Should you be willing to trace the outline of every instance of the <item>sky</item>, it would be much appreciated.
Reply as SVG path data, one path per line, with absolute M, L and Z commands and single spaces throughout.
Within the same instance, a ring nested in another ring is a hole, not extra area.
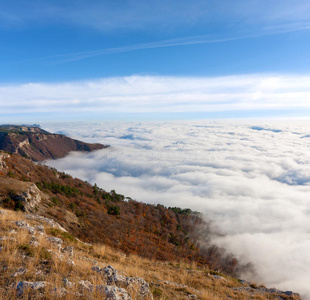
M 177 0 L 118 0 L 112 1 L 56 0 L 0 1 L 0 118 L 7 123 L 73 120 L 152 120 L 283 117 L 288 118 L 308 117 L 310 110 L 309 93 L 310 3 L 304 0 L 277 0 L 273 1 L 259 0 L 195 0 L 191 1 Z
M 309 122 L 297 123 L 310 117 L 310 2 L 305 0 L 101 0 L 0 0 L 0 123 L 35 123 L 52 132 L 61 132 L 84 141 L 106 143 L 113 146 L 105 152 L 82 154 L 72 153 L 66 158 L 49 163 L 75 176 L 92 182 L 107 190 L 112 189 L 141 201 L 188 207 L 204 212 L 223 235 L 214 237 L 214 242 L 230 251 L 242 261 L 254 263 L 257 269 L 256 279 L 271 287 L 296 290 L 310 299 L 309 279 L 309 190 L 310 182 L 309 163 Z M 255 123 L 253 119 L 278 120 L 274 123 L 262 121 Z M 295 119 L 294 123 L 280 123 L 280 119 Z

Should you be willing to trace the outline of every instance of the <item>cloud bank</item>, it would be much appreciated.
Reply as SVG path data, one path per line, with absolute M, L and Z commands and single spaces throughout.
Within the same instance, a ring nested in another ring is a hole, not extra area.
M 253 262 L 258 275 L 249 279 L 264 283 L 268 286 L 303 293 L 306 299 L 310 299 L 309 276 L 310 216 L 309 198 L 310 188 L 310 141 L 309 136 L 310 122 L 292 121 L 288 122 L 208 121 L 183 122 L 79 123 L 46 124 L 43 128 L 56 132 L 61 130 L 73 137 L 89 142 L 103 142 L 112 145 L 110 149 L 88 154 L 73 153 L 64 159 L 47 162 L 52 166 L 100 186 L 108 190 L 114 189 L 118 192 L 138 200 L 150 203 L 161 203 L 167 206 L 189 207 L 202 212 L 213 222 L 215 230 L 219 231 L 225 235 L 215 238 L 214 242 L 230 251 L 242 262 Z M 254 275 L 242 274 L 246 277 Z
M 293 110 L 302 113 L 310 109 L 310 76 L 276 75 L 269 75 L 259 74 L 257 75 L 247 75 L 216 77 L 172 77 L 150 76 L 135 76 L 111 78 L 76 82 L 54 83 L 33 83 L 14 85 L 0 85 L 0 109 L 2 114 L 32 113 L 33 114 L 48 113 L 56 115 L 65 111 L 69 111 L 77 116 L 83 116 L 92 114 L 113 113 L 150 113 L 217 112 L 287 111 Z

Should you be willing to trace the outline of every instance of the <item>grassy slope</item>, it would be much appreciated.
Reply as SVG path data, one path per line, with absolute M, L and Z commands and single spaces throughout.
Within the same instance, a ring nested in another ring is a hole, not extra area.
M 80 257 L 95 259 L 102 265 L 112 264 L 115 268 L 131 276 L 140 276 L 150 283 L 155 299 L 186 299 L 189 294 L 194 294 L 201 299 L 258 299 L 279 299 L 277 295 L 261 294 L 255 285 L 242 284 L 239 280 L 226 274 L 234 275 L 238 270 L 238 263 L 230 256 L 223 255 L 220 249 L 211 245 L 202 249 L 197 241 L 202 227 L 205 234 L 209 226 L 196 214 L 192 214 L 190 210 L 168 209 L 162 206 L 149 205 L 125 198 L 114 191 L 108 192 L 65 174 L 41 165 L 36 165 L 31 161 L 18 155 L 12 155 L 5 159 L 5 167 L 0 168 L 0 177 L 2 181 L 9 180 L 14 194 L 34 181 L 40 187 L 45 196 L 35 211 L 39 214 L 54 219 L 69 231 L 72 236 L 66 236 L 54 230 L 46 230 L 49 234 L 63 237 L 69 245 L 73 245 L 75 249 L 75 266 L 71 267 L 53 257 L 49 257 L 46 251 L 48 244 L 41 238 L 39 247 L 29 247 L 30 234 L 19 232 L 17 241 L 2 241 L 2 249 L 0 259 L 3 269 L 0 285 L 2 289 L 4 299 L 9 299 L 13 289 L 5 290 L 18 280 L 43 280 L 42 274 L 35 272 L 43 268 L 48 281 L 52 282 L 57 286 L 61 286 L 63 277 L 69 277 L 71 281 L 87 279 L 95 283 L 97 279 L 89 272 L 91 263 Z M 8 231 L 15 227 L 8 220 L 24 219 L 25 215 L 8 210 L 6 215 L 0 214 L 0 236 L 9 236 Z M 12 197 L 12 190 L 0 182 L 0 199 L 2 205 L 12 209 L 19 208 Z M 17 278 L 11 276 L 20 265 L 32 271 Z M 73 236 L 90 243 L 94 246 L 87 246 L 76 241 Z M 119 215 L 113 210 L 109 213 L 109 209 L 115 206 L 119 208 Z M 213 278 L 214 274 L 223 276 L 226 280 Z M 282 295 L 284 299 L 299 299 L 292 297 Z M 23 253 L 27 259 L 21 258 Z M 42 265 L 43 260 L 49 261 Z M 239 287 L 243 290 L 233 290 Z
M 46 281 L 52 283 L 53 287 L 60 288 L 64 287 L 63 279 L 66 278 L 76 284 L 72 287 L 66 289 L 71 293 L 64 296 L 57 296 L 47 287 L 45 291 L 45 299 L 76 299 L 75 293 L 80 291 L 78 281 L 83 280 L 89 280 L 92 284 L 100 283 L 101 279 L 99 274 L 91 271 L 94 259 L 100 267 L 111 265 L 128 276 L 136 276 L 144 278 L 150 285 L 154 299 L 187 299 L 191 295 L 196 295 L 197 299 L 219 300 L 230 299 L 279 299 L 279 295 L 269 293 L 264 295 L 256 292 L 255 286 L 244 285 L 239 280 L 222 274 L 225 279 L 214 279 L 211 270 L 206 267 L 199 267 L 196 263 L 176 262 L 162 262 L 148 259 L 132 254 L 128 255 L 102 244 L 86 245 L 79 242 L 72 236 L 50 227 L 44 224 L 46 235 L 61 237 L 64 241 L 63 246 L 74 246 L 74 256 L 69 258 L 75 261 L 73 266 L 66 262 L 67 258 L 65 254 L 63 260 L 53 253 L 58 252 L 55 246 L 51 245 L 41 234 L 34 234 L 40 245 L 31 247 L 30 242 L 34 238 L 25 229 L 19 228 L 11 221 L 24 220 L 31 226 L 41 225 L 42 223 L 25 219 L 25 214 L 8 210 L 1 210 L 6 212 L 0 214 L 0 236 L 9 238 L 1 242 L 0 265 L 2 271 L 0 277 L 0 299 L 16 299 L 15 285 L 20 281 Z M 91 293 L 90 299 L 102 299 L 102 296 Z M 250 292 L 233 290 L 238 287 L 249 288 Z M 30 295 L 26 293 L 23 299 L 36 299 L 35 295 Z M 19 275 L 14 274 L 22 268 L 26 269 L 26 273 Z M 283 299 L 299 299 L 292 297 L 282 295 Z M 53 250 L 52 254 L 47 250 Z

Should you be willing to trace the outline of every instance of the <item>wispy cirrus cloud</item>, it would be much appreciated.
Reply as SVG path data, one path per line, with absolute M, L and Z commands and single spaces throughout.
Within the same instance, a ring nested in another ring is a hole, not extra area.
M 307 24 L 303 23 L 299 24 L 293 24 L 274 27 L 266 27 L 259 31 L 254 31 L 250 33 L 233 35 L 232 37 L 214 38 L 210 35 L 188 36 L 190 37 L 177 38 L 152 42 L 136 44 L 119 47 L 95 50 L 62 54 L 34 59 L 35 60 L 44 60 L 52 64 L 58 64 L 81 60 L 93 57 L 112 54 L 143 50 L 161 48 L 183 46 L 190 45 L 223 43 L 233 41 L 252 39 L 266 36 L 283 34 L 292 32 L 305 31 L 310 30 L 310 23 Z
M 310 109 L 309 99 L 310 95 L 309 76 L 295 76 L 255 74 L 248 75 L 217 77 L 176 77 L 136 76 L 109 78 L 95 80 L 59 83 L 32 83 L 17 85 L 0 85 L 0 110 L 2 114 L 31 113 L 38 113 L 47 112 L 56 114 L 67 110 L 77 115 L 105 113 L 141 113 L 204 112 L 242 112 L 279 110 L 284 111 L 296 110 L 302 113 Z

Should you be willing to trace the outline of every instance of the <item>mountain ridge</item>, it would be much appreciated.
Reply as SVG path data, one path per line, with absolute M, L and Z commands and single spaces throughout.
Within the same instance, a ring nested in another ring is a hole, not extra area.
M 55 134 L 44 130 L 37 126 L 9 125 L 0 125 L 0 150 L 12 153 L 17 153 L 23 156 L 29 157 L 34 161 L 43 161 L 49 159 L 53 159 L 62 158 L 72 151 L 78 151 L 87 152 L 104 149 L 110 146 L 97 143 L 96 144 L 92 144 L 73 139 L 62 134 Z

